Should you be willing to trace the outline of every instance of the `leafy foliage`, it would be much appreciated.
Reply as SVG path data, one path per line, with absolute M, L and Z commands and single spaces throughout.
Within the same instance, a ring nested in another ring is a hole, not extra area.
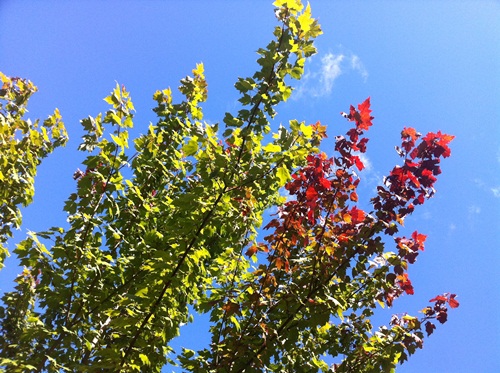
M 0 268 L 3 267 L 3 261 L 9 253 L 4 245 L 8 238 L 12 236 L 11 226 L 19 229 L 22 219 L 19 207 L 26 206 L 32 202 L 34 191 L 34 179 L 37 167 L 45 157 L 57 147 L 66 144 L 67 136 L 59 111 L 55 110 L 53 115 L 46 119 L 41 126 L 38 120 L 34 123 L 23 118 L 28 100 L 37 89 L 30 81 L 15 77 L 9 78 L 0 72 L 0 81 L 2 85 L 0 89 L 0 152 L 1 156 L 0 167 Z
M 312 40 L 322 32 L 317 22 L 299 0 L 279 0 L 274 3 L 280 25 L 274 29 L 275 39 L 258 51 L 259 70 L 251 77 L 239 78 L 235 86 L 240 93 L 241 110 L 224 114 L 223 126 L 204 123 L 201 105 L 208 97 L 203 64 L 198 64 L 191 75 L 181 80 L 180 91 L 186 99 L 174 104 L 170 89 L 155 92 L 157 123 L 134 141 L 130 152 L 128 130 L 133 126 L 134 108 L 128 91 L 119 84 L 105 100 L 111 107 L 106 113 L 81 120 L 85 133 L 78 150 L 87 153 L 82 169 L 75 172 L 75 191 L 65 202 L 69 228 L 56 227 L 30 235 L 13 250 L 24 267 L 14 291 L 4 294 L 0 311 L 0 366 L 11 372 L 108 371 L 159 371 L 167 363 L 175 364 L 170 341 L 180 334 L 180 325 L 193 320 L 190 310 L 210 314 L 212 344 L 202 351 L 183 350 L 176 359 L 184 370 L 193 372 L 284 371 L 389 371 L 423 345 L 424 331 L 429 335 L 435 330 L 434 319 L 442 323 L 447 320 L 447 306 L 458 307 L 455 294 L 438 295 L 420 318 L 408 315 L 393 316 L 389 326 L 373 332 L 370 319 L 377 304 L 391 306 L 399 296 L 415 292 L 406 271 L 423 249 L 426 236 L 415 231 L 410 238 L 397 236 L 399 223 L 433 195 L 440 159 L 450 155 L 449 143 L 454 137 L 437 132 L 422 136 L 410 127 L 402 130 L 402 146 L 397 148 L 404 164 L 394 167 L 372 200 L 373 210 L 367 213 L 357 205 L 360 179 L 356 171 L 365 168 L 361 156 L 366 151 L 372 119 L 369 99 L 341 114 L 353 125 L 344 136 L 337 136 L 334 158 L 318 150 L 327 128 L 320 123 L 309 125 L 293 120 L 269 136 L 276 105 L 287 100 L 292 92 L 289 80 L 302 78 L 305 59 L 316 52 Z M 2 243 L 10 233 L 10 225 L 20 226 L 18 205 L 32 202 L 34 174 L 40 159 L 67 140 L 58 110 L 40 127 L 22 119 L 27 101 L 35 86 L 24 80 L 0 75 L 3 83 L 1 93 L 7 104 L 2 110 L 2 169 Z M 276 205 L 277 212 L 265 227 L 267 235 L 262 242 L 257 236 L 265 211 Z M 386 251 L 385 235 L 394 237 L 396 251 Z M 330 368 L 324 358 L 325 353 L 337 361 Z M 14 131 L 23 131 L 21 141 Z

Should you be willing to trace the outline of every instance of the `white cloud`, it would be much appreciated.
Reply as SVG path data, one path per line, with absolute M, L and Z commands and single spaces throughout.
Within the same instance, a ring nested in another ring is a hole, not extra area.
M 342 73 L 341 63 L 345 58 L 344 54 L 337 55 L 330 53 L 321 58 L 321 74 L 320 79 L 322 95 L 325 95 L 331 93 L 333 86 L 334 82 Z
M 476 179 L 473 179 L 474 184 L 475 184 L 479 187 L 481 188 L 485 186 L 485 185 L 484 181 L 478 178 L 474 178 Z
M 481 212 L 481 208 L 479 206 L 475 205 L 470 205 L 468 211 L 469 209 L 469 214 L 474 215 L 480 214 Z
M 485 191 L 488 191 L 492 193 L 495 198 L 500 198 L 500 186 L 490 187 L 481 179 L 477 178 L 476 177 L 473 181 L 475 185 Z
M 354 70 L 358 71 L 363 78 L 365 83 L 368 77 L 368 73 L 366 69 L 358 56 L 354 55 L 351 55 L 351 68 Z
M 334 87 L 336 80 L 343 74 L 349 71 L 355 71 L 366 81 L 368 77 L 368 73 L 361 60 L 357 55 L 350 53 L 343 53 L 335 54 L 330 52 L 321 57 L 319 67 L 316 60 L 310 59 L 309 66 L 302 78 L 300 85 L 296 88 L 292 98 L 299 99 L 304 95 L 316 97 L 326 96 L 330 95 Z
M 500 187 L 493 187 L 495 188 L 491 188 L 491 192 L 493 193 L 494 197 L 499 198 L 500 198 Z
M 432 214 L 431 212 L 427 210 L 427 211 L 422 212 L 421 217 L 425 220 L 431 220 L 432 218 Z

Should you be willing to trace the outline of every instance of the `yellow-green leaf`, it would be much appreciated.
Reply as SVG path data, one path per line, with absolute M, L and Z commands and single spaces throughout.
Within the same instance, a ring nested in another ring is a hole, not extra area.
M 279 152 L 281 151 L 281 147 L 280 146 L 275 144 L 270 143 L 263 147 L 263 150 L 267 153 L 275 152 Z
M 194 137 L 190 139 L 187 144 L 185 144 L 182 148 L 183 151 L 186 156 L 191 156 L 195 154 L 198 150 L 198 143 L 196 138 Z
M 312 136 L 313 130 L 312 126 L 303 124 L 305 123 L 301 123 L 300 125 L 300 129 L 306 139 L 310 139 Z
M 291 176 L 290 172 L 289 171 L 285 166 L 282 166 L 277 169 L 277 177 L 279 178 L 281 186 L 287 183 L 290 180 Z

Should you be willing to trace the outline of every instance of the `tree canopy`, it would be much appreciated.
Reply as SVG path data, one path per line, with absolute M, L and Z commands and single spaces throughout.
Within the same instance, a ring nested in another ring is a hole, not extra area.
M 274 125 L 275 107 L 291 97 L 293 81 L 303 77 L 305 60 L 315 53 L 314 40 L 321 32 L 320 26 L 300 0 L 278 0 L 274 2 L 277 21 L 272 42 L 258 50 L 258 70 L 250 77 L 238 79 L 234 87 L 240 92 L 240 110 L 221 114 L 221 123 L 211 124 L 204 121 L 201 104 L 208 99 L 203 64 L 198 64 L 180 84 L 183 101 L 175 104 L 170 88 L 154 92 L 156 120 L 144 134 L 130 142 L 128 130 L 134 126 L 134 105 L 126 88 L 117 84 L 108 97 L 109 111 L 81 120 L 85 134 L 78 150 L 86 154 L 83 166 L 74 173 L 75 190 L 64 203 L 69 223 L 32 233 L 12 250 L 23 267 L 13 291 L 3 294 L 0 310 L 0 368 L 10 372 L 111 371 L 160 371 L 166 363 L 180 365 L 183 371 L 198 372 L 289 371 L 388 372 L 423 345 L 424 334 L 433 334 L 436 321 L 445 323 L 448 307 L 459 307 L 455 294 L 437 295 L 417 316 L 395 314 L 388 324 L 374 331 L 370 320 L 378 307 L 391 306 L 398 297 L 415 292 L 406 270 L 424 248 L 425 235 L 415 231 L 409 238 L 397 234 L 406 217 L 433 196 L 441 159 L 449 156 L 452 136 L 439 132 L 422 135 L 411 127 L 401 130 L 400 160 L 377 189 L 370 211 L 360 207 L 357 191 L 372 120 L 369 98 L 341 114 L 351 126 L 346 133 L 335 138 L 334 156 L 320 151 L 320 143 L 327 135 L 327 126 L 290 120 L 287 124 Z M 32 202 L 37 165 L 55 149 L 69 139 L 58 110 L 41 124 L 24 118 L 29 98 L 37 89 L 30 81 L 0 74 L 0 157 L 0 258 L 9 254 L 5 243 L 21 222 L 20 208 Z M 180 334 L 180 326 L 191 321 L 204 312 L 210 315 L 211 344 L 204 349 L 173 351 L 171 341 Z M 264 213 L 273 208 L 273 215 L 263 228 Z

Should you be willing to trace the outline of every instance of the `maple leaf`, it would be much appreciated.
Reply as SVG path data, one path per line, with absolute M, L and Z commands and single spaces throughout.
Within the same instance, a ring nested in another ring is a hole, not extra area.
M 327 127 L 322 125 L 321 125 L 320 121 L 315 122 L 317 123 L 311 125 L 316 134 L 321 138 L 326 138 L 327 136 L 326 131 Z
M 444 324 L 447 320 L 447 314 L 446 310 L 441 310 L 436 317 L 437 320 L 442 324 Z
M 351 156 L 351 158 L 354 162 L 356 166 L 360 171 L 364 169 L 365 167 L 362 161 L 361 161 L 360 157 L 356 156 Z
M 369 139 L 367 138 L 363 138 L 358 142 L 357 147 L 359 151 L 359 152 L 364 153 L 366 152 L 366 144 L 368 143 Z
M 427 334 L 427 336 L 430 336 L 433 332 L 435 328 L 436 330 L 436 326 L 432 323 L 428 321 L 427 323 L 426 321 L 425 327 Z
M 455 308 L 459 307 L 459 302 L 455 299 L 456 295 L 457 294 L 451 294 L 449 298 L 448 302 L 451 308 Z
M 246 251 L 245 255 L 249 257 L 251 257 L 258 251 L 258 247 L 254 245 L 252 246 Z
M 316 190 L 313 186 L 309 186 L 307 190 L 306 191 L 306 199 L 309 201 L 313 201 L 317 199 L 318 195 L 317 191 Z
M 405 272 L 404 274 L 400 275 L 397 276 L 397 283 L 401 289 L 407 293 L 407 294 L 412 295 L 414 294 L 414 290 L 410 280 L 409 281 L 408 276 Z
M 421 134 L 417 132 L 414 128 L 408 127 L 404 127 L 403 131 L 401 133 L 401 137 L 404 138 L 411 138 L 412 141 L 416 141 Z
M 448 299 L 444 296 L 442 295 L 438 295 L 440 296 L 437 296 L 429 301 L 430 302 L 446 302 L 447 300 Z
M 364 221 L 366 215 L 364 211 L 360 209 L 359 209 L 355 206 L 351 209 L 350 213 L 352 221 L 355 224 L 360 223 Z
M 358 109 L 360 114 L 360 123 L 357 123 L 359 129 L 366 130 L 368 130 L 371 125 L 372 127 L 372 122 L 370 121 L 374 118 L 369 114 L 371 114 L 370 103 L 370 97 L 368 97 L 364 102 L 358 105 Z
M 416 231 L 415 230 L 412 234 L 412 237 L 415 242 L 417 245 L 419 250 L 424 251 L 424 243 L 427 237 L 427 235 L 421 234 Z
M 330 189 L 331 187 L 331 182 L 327 179 L 323 177 L 320 177 L 319 179 L 319 183 L 326 189 Z
M 238 303 L 234 303 L 230 301 L 228 302 L 222 306 L 222 309 L 228 314 L 226 315 L 231 315 L 239 311 L 240 307 L 240 306 Z

